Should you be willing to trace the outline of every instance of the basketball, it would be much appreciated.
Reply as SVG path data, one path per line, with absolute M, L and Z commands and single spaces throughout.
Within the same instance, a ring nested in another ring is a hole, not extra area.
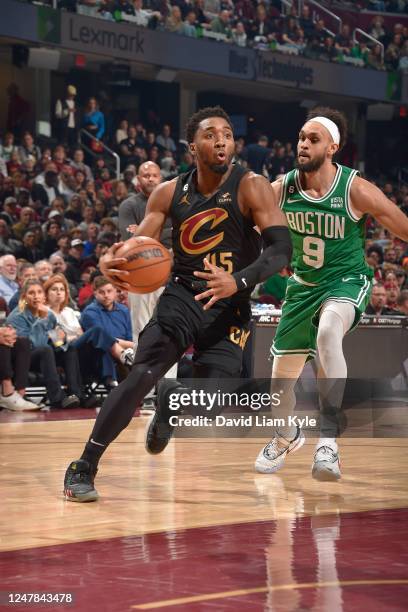
M 130 285 L 129 291 L 133 293 L 142 294 L 149 293 L 154 291 L 165 284 L 170 274 L 171 266 L 171 256 L 168 250 L 159 242 L 152 238 L 140 236 L 128 240 L 115 252 L 115 257 L 119 257 L 127 258 L 125 262 L 116 268 L 128 271 L 129 275 L 117 276 L 123 281 Z

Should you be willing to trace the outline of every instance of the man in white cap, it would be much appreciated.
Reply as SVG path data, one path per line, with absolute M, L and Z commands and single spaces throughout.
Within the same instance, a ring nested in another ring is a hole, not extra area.
M 320 408 L 320 438 L 317 443 L 312 468 L 312 476 L 319 481 L 336 481 L 341 477 L 337 438 L 345 430 L 345 418 L 341 408 L 347 369 L 342 347 L 344 335 L 356 326 L 369 301 L 372 283 L 372 271 L 365 262 L 365 223 L 367 214 L 373 216 L 384 227 L 404 241 L 408 241 L 408 220 L 404 213 L 374 185 L 359 177 L 357 171 L 333 162 L 333 157 L 344 146 L 347 136 L 347 122 L 345 116 L 337 110 L 320 107 L 310 112 L 299 134 L 296 168 L 277 180 L 272 185 L 280 205 L 286 216 L 293 244 L 292 264 L 295 274 L 289 279 L 281 317 L 271 349 L 274 358 L 272 374 L 272 393 L 279 392 L 280 404 L 274 411 L 274 418 L 282 418 L 285 425 L 276 428 L 274 438 L 260 451 L 254 467 L 260 473 L 274 473 L 282 467 L 288 454 L 299 449 L 304 444 L 304 436 L 297 422 L 293 422 L 296 401 L 294 387 L 307 360 L 319 355 L 318 377 Z
M 61 140 L 67 143 L 70 147 L 74 147 L 77 142 L 77 121 L 76 116 L 77 110 L 75 100 L 78 91 L 74 85 L 68 85 L 67 89 L 67 93 L 64 99 L 58 99 L 56 103 L 55 114 L 59 124 L 59 135 Z

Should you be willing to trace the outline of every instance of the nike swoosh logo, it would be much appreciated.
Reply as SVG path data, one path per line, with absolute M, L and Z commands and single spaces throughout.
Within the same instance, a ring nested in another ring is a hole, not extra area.
M 247 283 L 245 278 L 240 279 L 242 280 L 242 282 L 245 286 L 246 287 L 247 287 Z
M 302 199 L 289 199 L 288 197 L 287 202 L 289 204 L 298 202 L 302 202 Z
M 342 280 L 344 282 L 346 282 L 350 280 L 354 280 L 354 277 L 343 277 Z
M 91 437 L 90 442 L 98 446 L 105 447 L 106 445 L 99 443 L 95 441 L 94 441 Z

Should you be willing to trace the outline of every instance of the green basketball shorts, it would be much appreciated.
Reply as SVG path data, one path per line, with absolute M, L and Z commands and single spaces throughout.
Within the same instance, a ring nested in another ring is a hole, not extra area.
M 370 278 L 362 274 L 351 274 L 343 277 L 328 281 L 315 286 L 306 285 L 300 282 L 293 276 L 289 279 L 284 303 L 282 309 L 282 314 L 271 349 L 271 355 L 276 356 L 287 354 L 305 354 L 309 360 L 316 355 L 318 325 L 321 307 L 329 300 L 354 304 L 355 312 L 355 318 L 351 330 L 357 325 L 369 301 L 372 284 Z

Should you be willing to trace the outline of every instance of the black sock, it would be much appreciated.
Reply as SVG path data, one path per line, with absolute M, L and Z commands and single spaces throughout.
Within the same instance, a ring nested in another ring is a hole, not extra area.
M 86 444 L 83 452 L 80 459 L 88 462 L 92 467 L 94 472 L 96 472 L 98 465 L 100 459 L 103 453 L 106 449 L 106 446 L 95 443 L 89 440 Z

